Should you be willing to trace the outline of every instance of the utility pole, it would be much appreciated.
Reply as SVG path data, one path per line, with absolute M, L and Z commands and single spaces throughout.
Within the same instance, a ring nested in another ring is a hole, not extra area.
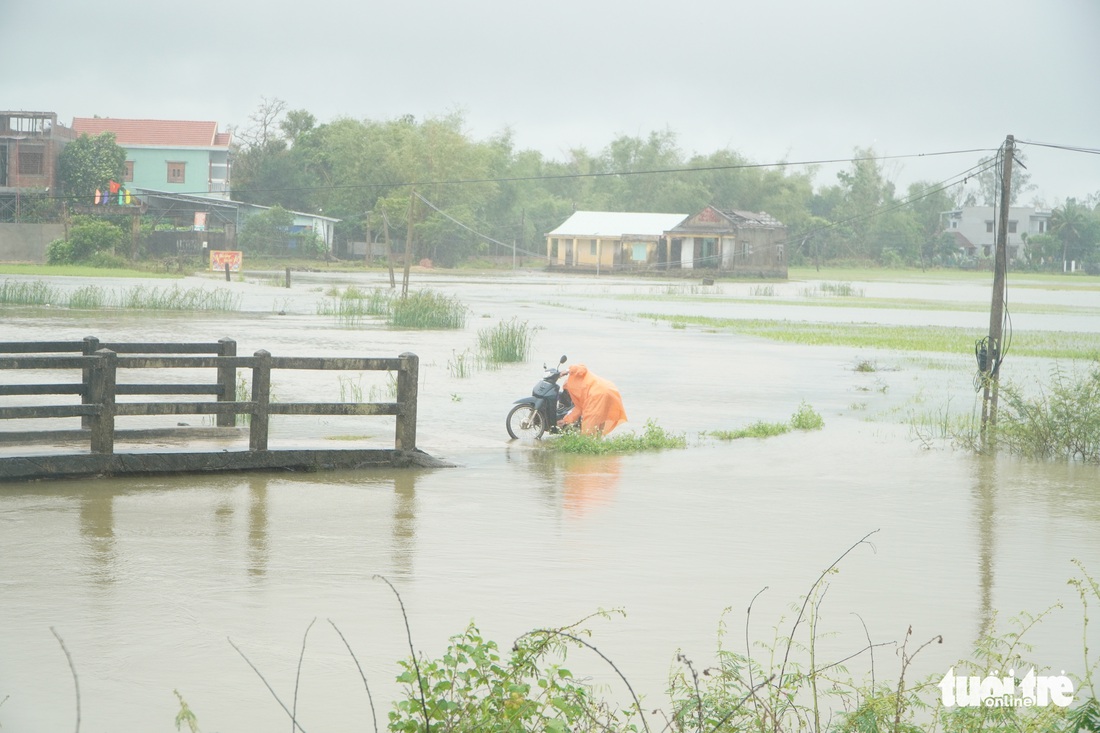
M 384 229 L 384 240 L 386 248 L 387 263 L 391 290 L 396 288 L 393 260 L 388 217 L 383 209 L 382 212 Z
M 403 281 L 402 290 L 402 297 L 406 297 L 408 293 L 410 270 L 413 247 L 414 229 L 414 217 L 416 193 L 414 188 L 410 195 L 409 207 L 407 217 L 407 230 L 405 251 Z
M 1000 205 L 998 215 L 995 250 L 993 288 L 985 364 L 981 365 L 983 388 L 983 403 L 981 427 L 981 441 L 985 444 L 987 424 L 996 425 L 999 371 L 1003 331 L 1007 260 L 1007 243 L 1012 167 L 1014 151 L 1014 136 L 1008 135 L 1004 144 L 1002 155 L 1002 171 Z

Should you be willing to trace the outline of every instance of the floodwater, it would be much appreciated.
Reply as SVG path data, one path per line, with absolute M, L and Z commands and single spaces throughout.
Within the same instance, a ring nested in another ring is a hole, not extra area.
M 85 730 L 172 730 L 180 692 L 207 731 L 269 730 L 288 721 L 264 680 L 310 731 L 370 728 L 371 703 L 338 627 L 367 676 L 380 727 L 397 690 L 397 661 L 410 651 L 400 606 L 381 575 L 399 591 L 416 651 L 434 657 L 472 620 L 505 650 L 525 630 L 570 624 L 600 609 L 625 609 L 625 618 L 590 620 L 591 642 L 626 675 L 649 709 L 663 706 L 665 682 L 680 649 L 700 668 L 713 662 L 724 608 L 728 645 L 742 651 L 750 600 L 749 634 L 762 642 L 790 628 L 794 605 L 829 564 L 869 532 L 873 536 L 843 559 L 821 606 L 819 658 L 843 658 L 872 642 L 901 642 L 909 626 L 918 642 L 942 633 L 945 642 L 921 652 L 920 674 L 944 674 L 994 614 L 1006 630 L 1012 616 L 1064 603 L 1030 634 L 1037 665 L 1083 674 L 1081 602 L 1066 581 L 1076 574 L 1075 557 L 1100 574 L 1100 472 L 1097 467 L 982 458 L 915 440 L 907 416 L 974 408 L 973 355 L 922 355 L 839 347 L 801 347 L 637 317 L 637 313 L 688 313 L 740 318 L 961 325 L 983 332 L 989 315 L 957 304 L 987 302 L 990 291 L 975 284 L 855 284 L 867 297 L 942 300 L 944 309 L 827 308 L 819 298 L 775 305 L 741 284 L 692 291 L 684 282 L 534 275 L 462 277 L 415 272 L 413 286 L 454 294 L 471 308 L 466 329 L 452 332 L 391 331 L 374 325 L 344 326 L 316 311 L 330 286 L 383 287 L 385 275 L 294 274 L 294 287 L 191 277 L 184 286 L 231 289 L 242 295 L 242 313 L 175 315 L 4 308 L 2 341 L 98 338 L 119 341 L 237 339 L 239 354 L 392 356 L 410 350 L 421 358 L 418 447 L 458 466 L 428 470 L 126 478 L 0 485 L 0 726 L 15 733 L 63 730 L 75 724 L 76 696 L 65 649 L 79 678 L 81 724 Z M 685 450 L 608 457 L 564 456 L 506 438 L 504 414 L 562 353 L 618 383 L 634 430 L 651 420 L 689 439 Z M 274 418 L 271 447 L 358 445 L 392 438 L 392 418 Z M 477 331 L 514 317 L 535 327 L 531 362 L 456 378 L 448 364 L 477 343 Z M 1014 315 L 1014 327 L 1100 330 L 1097 290 L 1014 290 L 1015 303 L 1043 305 L 1047 311 Z M 825 428 L 760 440 L 716 441 L 701 433 L 789 418 L 803 400 L 824 416 Z M 341 399 L 335 376 L 317 373 L 274 384 L 283 400 Z M 568 665 L 623 703 L 628 696 L 614 673 L 591 652 L 577 651 Z M 1005 362 L 1005 378 L 1042 374 L 1051 365 L 1021 358 Z M 897 675 L 898 660 L 890 646 L 876 652 L 877 675 Z M 776 299 L 797 300 L 810 283 L 776 284 Z M 386 386 L 371 374 L 357 385 L 365 396 Z M 847 663 L 862 678 L 867 655 Z M 866 359 L 880 368 L 867 374 L 853 368 Z M 102 287 L 132 288 L 133 281 L 97 282 Z

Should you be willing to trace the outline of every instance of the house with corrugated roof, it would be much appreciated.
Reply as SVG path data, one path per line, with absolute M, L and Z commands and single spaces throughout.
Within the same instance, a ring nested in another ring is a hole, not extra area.
M 578 211 L 546 236 L 548 261 L 552 268 L 596 270 L 718 270 L 738 275 L 787 278 L 787 228 L 768 213 L 718 209 L 711 205 L 694 215 L 676 214 Z
M 779 221 L 765 212 L 753 212 L 709 206 L 672 228 L 665 235 L 668 248 L 667 259 L 669 269 L 713 269 L 731 272 L 737 275 L 786 278 L 788 274 L 787 251 L 787 228 Z
M 597 271 L 619 269 L 638 269 L 657 266 L 658 245 L 666 231 L 687 218 L 685 214 L 576 211 L 564 222 L 546 235 L 547 256 L 551 267 L 590 269 Z
M 229 199 L 231 133 L 218 131 L 217 122 L 207 121 L 129 119 L 102 117 L 75 117 L 71 126 L 77 135 L 85 134 L 94 137 L 104 132 L 114 133 L 117 144 L 127 152 L 126 169 L 122 182 L 127 188 L 206 196 Z

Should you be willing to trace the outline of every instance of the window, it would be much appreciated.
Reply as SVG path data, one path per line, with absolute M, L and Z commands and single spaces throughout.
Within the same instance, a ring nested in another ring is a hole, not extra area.
M 1037 229 L 1038 233 L 1046 233 L 1048 225 L 1048 220 L 1039 220 L 1037 223 Z
M 133 182 L 133 177 L 134 161 L 126 160 L 123 175 L 123 182 Z
M 958 229 L 959 221 L 953 218 L 950 222 L 950 228 L 953 229 Z
M 986 223 L 986 232 L 988 233 L 992 233 L 993 231 L 993 226 L 994 224 L 992 220 L 987 220 Z
M 41 146 L 25 146 L 19 149 L 18 162 L 19 175 L 34 176 L 38 176 L 43 175 L 44 169 L 44 148 Z
M 1017 227 L 1018 221 L 1008 221 L 1008 233 L 1017 233 Z
M 597 252 L 597 240 L 593 239 L 594 240 L 590 240 L 590 255 L 596 256 Z
M 185 162 L 167 162 L 167 182 L 172 183 L 181 184 L 185 183 Z
M 632 244 L 632 254 L 631 259 L 636 262 L 642 262 L 646 261 L 648 253 L 648 248 L 646 244 L 634 243 L 636 244 Z

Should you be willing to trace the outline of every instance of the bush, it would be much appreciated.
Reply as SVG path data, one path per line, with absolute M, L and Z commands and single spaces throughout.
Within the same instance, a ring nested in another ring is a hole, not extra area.
M 131 264 L 129 260 L 122 256 L 108 252 L 101 251 L 94 254 L 87 260 L 87 264 L 95 268 L 112 269 L 124 269 L 130 267 Z
M 1079 460 L 1089 463 L 1100 463 L 1100 360 L 1085 374 L 1068 374 L 1056 368 L 1049 383 L 1035 398 L 1027 398 L 1014 386 L 1005 383 L 1001 387 L 1001 404 L 995 434 L 997 443 L 1014 453 L 1031 458 L 1048 459 Z
M 72 262 L 88 262 L 96 253 L 104 252 L 112 254 L 126 242 L 126 233 L 119 227 L 105 220 L 83 217 L 76 221 L 70 230 L 68 239 L 72 249 Z
M 73 263 L 73 249 L 71 243 L 64 239 L 56 239 L 48 244 L 46 252 L 46 258 L 47 264 L 54 265 L 64 265 Z

